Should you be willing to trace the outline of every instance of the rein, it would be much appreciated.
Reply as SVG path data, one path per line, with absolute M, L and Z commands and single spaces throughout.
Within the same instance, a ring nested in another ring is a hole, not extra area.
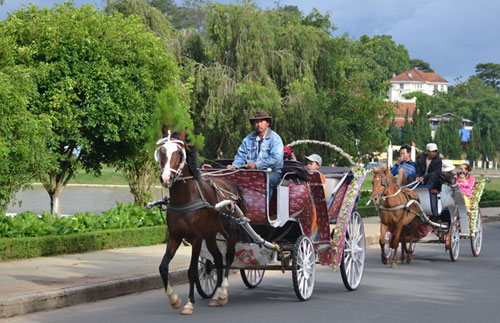
M 395 212 L 403 209 L 407 211 L 416 215 L 420 215 L 406 206 L 402 197 L 401 194 L 405 195 L 408 200 L 411 200 L 408 195 L 401 190 L 405 187 L 409 187 L 421 181 L 415 181 L 399 188 L 396 192 L 390 195 L 384 196 L 384 194 L 387 189 L 388 185 L 388 181 L 387 176 L 383 176 L 382 183 L 381 185 L 385 187 L 379 195 L 379 203 L 373 205 L 379 210 L 391 212 Z M 381 204 L 385 201 L 391 198 L 398 196 L 398 194 L 401 200 L 401 204 L 393 207 L 387 207 Z M 409 189 L 414 190 L 417 185 Z M 383 175 L 378 175 L 381 176 Z
M 157 141 L 157 144 L 161 146 L 155 150 L 155 159 L 159 165 L 159 169 L 160 175 L 163 171 L 163 168 L 161 164 L 161 153 L 160 148 L 163 147 L 167 150 L 169 145 L 174 144 L 181 150 L 183 157 L 182 161 L 176 170 L 171 169 L 169 170 L 175 174 L 172 180 L 172 184 L 181 180 L 185 183 L 189 180 L 194 180 L 197 189 L 200 196 L 200 198 L 183 204 L 175 204 L 167 203 L 167 212 L 179 213 L 183 214 L 204 208 L 213 209 L 215 206 L 208 203 L 200 186 L 200 182 L 192 176 L 180 176 L 187 164 L 187 155 L 185 149 L 185 143 L 181 140 L 175 138 L 171 138 L 170 130 L 168 136 Z M 215 183 L 208 180 L 203 180 L 206 182 L 215 190 L 217 198 L 228 199 L 232 200 L 233 202 L 238 200 L 239 196 L 216 185 Z M 213 176 L 227 176 L 229 172 L 224 172 L 224 174 L 222 175 L 218 170 L 210 175 Z M 231 211 L 234 208 L 234 204 L 232 203 Z M 229 173 L 230 174 L 238 172 L 239 170 Z

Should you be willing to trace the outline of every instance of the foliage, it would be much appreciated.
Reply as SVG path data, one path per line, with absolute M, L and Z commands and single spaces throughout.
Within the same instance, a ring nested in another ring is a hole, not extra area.
M 446 158 L 455 159 L 460 159 L 462 150 L 461 142 L 459 134 L 460 125 L 459 120 L 453 119 L 443 124 L 440 124 L 436 131 L 434 140 L 438 146 L 440 151 Z
M 500 191 L 493 190 L 489 190 L 485 189 L 481 197 L 481 201 L 500 201 Z
M 135 156 L 145 144 L 145 126 L 150 119 L 157 92 L 176 81 L 178 69 L 173 58 L 166 49 L 165 43 L 146 29 L 137 16 L 124 17 L 120 15 L 111 16 L 90 6 L 85 5 L 80 8 L 73 8 L 71 2 L 52 7 L 40 9 L 33 5 L 15 12 L 0 24 L 0 38 L 10 40 L 15 44 L 15 53 L 8 62 L 0 62 L 0 66 L 26 66 L 35 85 L 35 92 L 28 104 L 28 111 L 37 116 L 47 116 L 52 123 L 51 136 L 46 140 L 45 155 L 54 161 L 55 168 L 49 170 L 41 179 L 52 200 L 51 211 L 58 212 L 58 200 L 63 188 L 79 166 L 98 175 L 103 163 L 115 163 Z M 2 56 L 0 60 L 8 59 Z
M 164 243 L 168 237 L 167 227 L 163 225 L 159 226 L 155 226 L 127 229 L 116 229 L 92 232 L 70 234 L 66 235 L 54 235 L 39 237 L 13 238 L 0 238 L 0 260 L 20 259 L 63 254 L 79 253 L 117 248 L 144 246 L 159 244 Z
M 408 69 L 413 69 L 415 68 L 422 71 L 427 73 L 434 72 L 434 71 L 430 66 L 430 64 L 420 59 L 410 59 Z
M 157 210 L 149 210 L 130 204 L 122 204 L 118 203 L 116 208 L 108 210 L 100 215 L 88 212 L 82 213 L 77 213 L 73 216 L 59 217 L 47 212 L 40 215 L 30 212 L 22 212 L 13 217 L 4 215 L 0 215 L 0 236 L 7 238 L 32 237 L 38 237 L 50 235 L 63 235 L 114 229 L 135 228 L 151 226 L 162 225 L 163 221 L 161 216 Z
M 388 35 L 376 35 L 372 38 L 365 35 L 360 37 L 358 48 L 359 53 L 365 57 L 365 67 L 372 75 L 372 79 L 369 81 L 372 88 L 389 79 L 395 75 L 399 74 L 407 70 L 410 61 L 407 49 L 401 44 L 397 45 L 392 39 L 392 36 Z
M 28 111 L 27 106 L 29 101 L 33 98 L 35 89 L 32 81 L 24 68 L 18 67 L 9 67 L 7 63 L 0 71 L 0 210 L 5 210 L 13 199 L 17 191 L 28 186 L 33 177 L 40 176 L 49 165 L 49 161 L 44 154 L 45 140 L 50 131 L 51 124 L 45 115 L 37 116 Z M 13 53 L 13 48 L 3 42 L 3 58 Z
M 479 78 L 487 85 L 493 87 L 496 91 L 500 90 L 500 64 L 488 63 L 482 63 L 476 65 L 476 73 Z
M 117 0 L 113 1 L 110 1 L 105 8 L 108 13 L 119 12 L 126 17 L 133 15 L 138 15 L 144 25 L 148 27 L 148 29 L 163 39 L 169 38 L 171 33 L 171 27 L 169 22 L 165 16 L 160 11 L 149 4 L 147 0 Z
M 206 13 L 203 8 L 206 2 L 203 0 L 184 0 L 181 5 L 177 5 L 174 0 L 147 0 L 154 7 L 158 8 L 168 19 L 176 29 L 185 29 L 189 28 L 200 29 L 205 25 Z

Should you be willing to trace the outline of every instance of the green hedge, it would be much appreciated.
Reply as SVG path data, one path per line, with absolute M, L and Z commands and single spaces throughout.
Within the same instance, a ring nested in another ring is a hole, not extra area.
M 377 216 L 377 214 L 374 206 L 372 205 L 371 205 L 367 207 L 365 206 L 360 206 L 356 207 L 356 209 L 360 214 L 362 217 L 366 217 Z
M 500 200 L 490 200 L 482 201 L 482 199 L 479 203 L 479 206 L 484 208 L 489 207 L 500 207 Z
M 56 236 L 56 235 L 40 237 L 14 238 L 0 238 L 0 260 L 28 258 L 61 254 L 80 253 L 84 252 L 118 248 L 142 246 L 160 244 L 165 242 L 168 234 L 166 225 L 156 226 L 126 229 L 117 229 L 75 234 L 64 235 Z

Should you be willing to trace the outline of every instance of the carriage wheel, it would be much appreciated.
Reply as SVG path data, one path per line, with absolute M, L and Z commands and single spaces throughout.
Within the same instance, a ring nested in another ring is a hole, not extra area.
M 195 283 L 196 283 L 196 288 L 200 296 L 204 298 L 211 298 L 214 294 L 216 290 L 217 282 L 217 271 L 214 264 L 209 260 L 205 258 L 200 256 L 199 260 L 198 271 L 198 278 Z
M 483 231 L 482 230 L 482 220 L 481 211 L 479 208 L 474 230 L 474 232 L 471 232 L 471 244 L 472 252 L 475 257 L 479 256 L 480 252 L 481 252 L 482 242 Z
M 315 276 L 315 254 L 313 244 L 311 240 L 308 236 L 302 235 L 297 240 L 293 248 L 292 269 L 292 279 L 295 292 L 300 301 L 307 301 L 311 296 L 314 288 Z
M 263 278 L 265 270 L 244 269 L 240 269 L 240 273 L 243 281 L 246 286 L 251 289 L 257 287 L 261 282 Z
M 342 261 L 340 266 L 343 283 L 346 288 L 351 291 L 357 289 L 361 281 L 364 269 L 365 255 L 365 237 L 364 226 L 360 215 L 356 210 L 352 214 L 347 230 Z
M 454 262 L 458 260 L 460 245 L 460 229 L 459 222 L 458 218 L 454 219 L 450 227 L 449 234 L 450 243 L 449 252 L 451 260 Z
M 389 258 L 387 259 L 392 259 L 393 252 L 394 250 L 391 246 L 391 235 L 392 235 L 390 231 L 388 229 L 385 234 L 385 241 L 384 248 L 386 255 Z

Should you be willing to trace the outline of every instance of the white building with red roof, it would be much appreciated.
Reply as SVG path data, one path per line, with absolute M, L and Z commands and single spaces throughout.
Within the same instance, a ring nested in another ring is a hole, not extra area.
M 432 95 L 436 92 L 447 92 L 448 90 L 449 82 L 437 73 L 429 73 L 416 69 L 411 69 L 391 78 L 389 81 L 391 85 L 388 94 L 390 102 L 410 102 L 415 103 L 415 99 L 405 99 L 402 95 L 413 92 L 422 92 L 429 95 Z

